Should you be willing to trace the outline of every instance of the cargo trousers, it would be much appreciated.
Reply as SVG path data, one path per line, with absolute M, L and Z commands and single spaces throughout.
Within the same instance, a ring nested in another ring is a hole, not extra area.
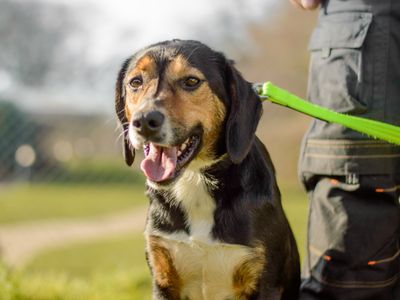
M 315 119 L 304 138 L 299 163 L 299 173 L 309 197 L 307 253 L 303 267 L 300 300 L 332 299 L 355 300 L 400 299 L 400 147 L 371 138 L 336 124 L 331 124 Z M 320 10 L 317 25 L 312 34 L 309 45 L 311 56 L 309 75 L 308 97 L 310 101 L 339 112 L 377 120 L 400 126 L 400 0 L 330 0 L 323 3 Z

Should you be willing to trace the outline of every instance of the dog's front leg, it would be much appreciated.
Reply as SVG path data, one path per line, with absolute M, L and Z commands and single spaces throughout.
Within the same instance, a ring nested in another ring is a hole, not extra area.
M 153 300 L 180 300 L 180 298 L 182 283 L 177 270 L 174 265 L 173 258 L 170 251 L 161 238 L 156 236 L 147 236 L 147 258 L 153 280 Z
M 155 281 L 153 284 L 153 289 L 152 300 L 179 300 L 181 299 L 179 293 L 176 291 L 175 291 L 172 289 L 159 286 Z
M 283 292 L 283 288 L 267 288 L 262 290 L 261 290 L 257 298 L 255 299 L 260 300 L 297 300 L 295 299 L 283 299 L 282 296 Z

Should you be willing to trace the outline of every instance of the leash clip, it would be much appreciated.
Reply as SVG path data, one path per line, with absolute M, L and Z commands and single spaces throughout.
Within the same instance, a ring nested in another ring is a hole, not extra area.
M 268 96 L 265 96 L 263 93 L 263 89 L 264 83 L 253 83 L 253 88 L 261 100 L 267 100 L 268 98 Z

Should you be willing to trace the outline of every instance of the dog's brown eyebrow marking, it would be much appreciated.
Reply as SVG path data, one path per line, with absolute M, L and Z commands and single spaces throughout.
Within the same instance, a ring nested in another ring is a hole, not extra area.
M 145 79 L 149 80 L 152 78 L 157 77 L 157 66 L 155 61 L 153 57 L 147 53 L 139 58 L 135 61 L 135 60 L 131 62 L 127 72 L 124 79 L 125 83 L 123 84 L 127 85 L 131 79 L 137 76 L 141 76 Z M 130 120 L 135 107 L 141 99 L 141 94 L 145 93 L 151 86 L 148 84 L 146 84 L 146 89 L 139 94 L 133 94 L 129 91 L 129 87 L 126 88 L 127 94 L 125 104 L 125 114 L 127 119 Z
M 147 55 L 143 57 L 136 63 L 136 68 L 141 70 L 144 71 L 148 71 L 148 69 L 154 66 L 155 66 L 155 61 L 148 55 Z
M 134 76 L 143 72 L 153 74 L 156 72 L 157 68 L 155 60 L 150 56 L 150 55 L 146 54 L 144 56 L 140 57 L 128 71 L 127 76 L 125 77 L 130 78 Z
M 179 79 L 185 76 L 195 76 L 203 80 L 204 76 L 201 71 L 194 67 L 189 64 L 189 63 L 183 55 L 178 55 L 168 64 L 166 70 L 166 74 L 168 78 L 175 79 Z

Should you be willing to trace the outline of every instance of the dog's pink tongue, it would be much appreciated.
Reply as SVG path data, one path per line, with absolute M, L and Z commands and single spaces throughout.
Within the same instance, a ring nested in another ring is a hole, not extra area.
M 149 180 L 156 182 L 160 182 L 170 178 L 174 175 L 176 167 L 177 161 L 177 147 L 172 147 L 168 148 L 160 147 L 150 143 L 150 148 L 149 153 L 141 163 L 141 169 Z

